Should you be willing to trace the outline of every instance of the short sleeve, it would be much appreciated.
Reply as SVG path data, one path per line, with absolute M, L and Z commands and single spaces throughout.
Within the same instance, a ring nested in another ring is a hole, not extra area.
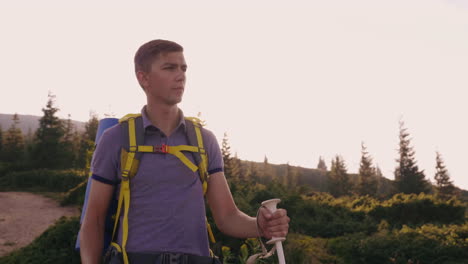
M 120 182 L 119 177 L 119 171 L 121 144 L 121 129 L 120 125 L 116 125 L 106 130 L 101 137 L 95 149 L 91 163 L 91 170 L 93 179 L 107 184 L 114 185 L 118 184 Z
M 220 148 L 217 140 L 215 136 L 211 131 L 204 129 L 204 133 L 205 147 L 207 151 L 208 155 L 208 173 L 209 175 L 213 174 L 217 172 L 222 172 L 224 169 L 224 163 Z

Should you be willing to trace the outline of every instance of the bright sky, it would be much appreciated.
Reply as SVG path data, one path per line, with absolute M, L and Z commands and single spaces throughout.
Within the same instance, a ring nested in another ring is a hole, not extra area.
M 44 1 L 4 1 L 0 3 L 0 112 L 39 115 L 46 102 L 48 90 L 56 94 L 61 118 L 70 114 L 73 119 L 87 121 L 91 109 L 103 117 L 106 112 L 121 116 L 129 112 L 139 112 L 146 99 L 133 74 L 133 54 L 142 43 L 156 38 L 171 39 L 183 45 L 189 69 L 186 91 L 181 107 L 186 115 L 195 115 L 200 112 L 220 142 L 224 132 L 228 133 L 231 145 L 241 159 L 262 161 L 265 154 L 271 163 L 286 163 L 315 168 L 321 155 L 325 158 L 329 167 L 331 159 L 338 153 L 345 159 L 349 172 L 358 172 L 361 140 L 365 142 L 370 153 L 387 178 L 393 179 L 398 143 L 398 120 L 403 119 L 412 137 L 418 164 L 433 182 L 436 150 L 441 152 L 455 185 L 468 190 L 468 183 L 465 154 L 468 148 L 467 97 L 464 92 L 468 87 L 468 2 L 463 0 L 404 0 L 382 1 L 373 0 L 293 1 L 132 1 Z

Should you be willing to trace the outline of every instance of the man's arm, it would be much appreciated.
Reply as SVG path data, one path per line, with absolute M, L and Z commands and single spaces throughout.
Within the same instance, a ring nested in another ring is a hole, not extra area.
M 104 224 L 107 212 L 113 193 L 115 186 L 103 183 L 102 183 L 91 178 L 92 182 L 89 194 L 86 212 L 80 231 L 80 250 L 81 260 L 83 264 L 96 264 L 101 263 L 101 258 L 103 250 Z
M 235 204 L 233 199 L 223 172 L 218 172 L 211 175 L 209 180 L 207 196 L 208 203 L 213 214 L 216 224 L 221 231 L 226 234 L 234 237 L 245 238 L 258 237 L 256 224 L 257 219 L 249 216 L 239 210 Z M 276 237 L 284 237 L 287 235 L 289 226 L 289 218 L 284 209 L 279 209 L 272 215 L 267 209 L 262 208 L 259 215 L 259 223 L 261 235 L 267 238 Z

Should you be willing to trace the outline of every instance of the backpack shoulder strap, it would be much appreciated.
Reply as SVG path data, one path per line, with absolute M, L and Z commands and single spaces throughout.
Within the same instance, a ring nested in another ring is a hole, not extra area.
M 203 185 L 203 192 L 205 196 L 207 190 L 208 170 L 208 157 L 204 146 L 201 121 L 197 118 L 189 117 L 186 119 L 187 133 L 187 137 L 190 145 L 198 147 L 198 152 L 194 152 L 194 157 L 195 161 L 198 166 L 199 175 Z
M 130 169 L 129 176 L 134 177 L 138 170 L 139 165 L 139 161 L 143 153 L 137 151 L 137 146 L 144 144 L 144 129 L 141 114 L 128 114 L 120 119 L 119 122 L 121 126 L 122 131 L 121 144 L 122 147 L 121 152 L 121 170 L 124 170 L 125 164 L 130 161 L 128 159 L 130 152 L 134 152 L 134 160 L 132 165 Z
M 121 167 L 121 174 L 122 182 L 121 182 L 115 221 L 111 240 L 113 241 L 115 236 L 122 208 L 124 215 L 122 225 L 122 244 L 119 248 L 123 255 L 124 264 L 128 264 L 128 258 L 126 250 L 126 245 L 128 237 L 128 215 L 130 203 L 130 179 L 135 176 L 138 170 L 140 160 L 142 153 L 137 152 L 137 146 L 144 144 L 144 130 L 141 114 L 129 114 L 119 120 L 122 129 Z M 117 243 L 111 243 L 115 246 Z
M 200 179 L 202 183 L 203 189 L 203 194 L 206 198 L 206 193 L 208 189 L 208 156 L 204 146 L 202 131 L 202 122 L 198 118 L 190 117 L 186 118 L 187 133 L 187 137 L 190 145 L 199 147 L 199 151 L 193 153 L 196 164 L 198 164 L 198 170 Z M 209 239 L 213 244 L 216 243 L 213 232 L 211 226 L 206 217 L 206 225 Z M 210 254 L 214 256 L 214 255 L 210 248 Z
M 141 114 L 129 114 L 118 120 L 121 125 L 122 129 L 122 135 L 121 143 L 122 141 L 122 146 L 125 150 L 130 151 L 130 145 L 133 144 L 133 146 L 144 145 L 144 131 L 143 122 Z M 129 122 L 134 122 L 134 129 L 130 131 Z M 132 119 L 135 121 L 130 121 Z M 136 151 L 136 149 L 134 150 L 131 151 Z

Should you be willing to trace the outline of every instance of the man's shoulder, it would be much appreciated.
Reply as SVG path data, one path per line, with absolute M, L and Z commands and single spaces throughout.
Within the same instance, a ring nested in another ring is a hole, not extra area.
M 216 140 L 216 138 L 213 132 L 210 130 L 204 127 L 202 127 L 201 130 L 204 140 L 208 140 L 211 141 Z

